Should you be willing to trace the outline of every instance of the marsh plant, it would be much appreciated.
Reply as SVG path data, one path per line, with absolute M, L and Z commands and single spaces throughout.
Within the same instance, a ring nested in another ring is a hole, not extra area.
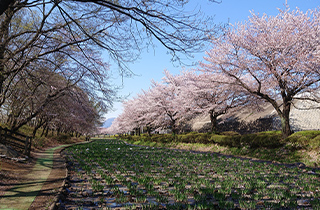
M 281 208 L 297 209 L 310 208 L 316 209 L 320 207 L 320 186 L 319 171 L 304 170 L 288 166 L 224 156 L 212 153 L 205 153 L 128 145 L 120 140 L 108 139 L 110 140 L 97 140 L 91 143 L 83 145 L 76 145 L 67 149 L 65 152 L 67 159 L 79 163 L 74 165 L 74 170 L 78 171 L 81 169 L 88 177 L 92 177 L 90 181 L 92 190 L 96 192 L 101 191 L 107 191 L 100 200 L 104 200 L 104 205 L 111 205 L 108 200 L 120 206 L 164 206 L 168 208 L 212 209 L 217 208 L 223 209 L 242 208 L 250 209 Z

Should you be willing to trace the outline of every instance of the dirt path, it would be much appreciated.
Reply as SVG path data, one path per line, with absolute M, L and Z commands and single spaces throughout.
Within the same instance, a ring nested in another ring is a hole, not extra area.
M 61 185 L 65 176 L 65 171 L 64 162 L 60 155 L 60 150 L 68 145 L 63 145 L 48 149 L 43 152 L 36 154 L 38 158 L 36 163 L 31 172 L 24 176 L 20 183 L 16 183 L 12 188 L 5 192 L 5 194 L 1 196 L 0 201 L 0 209 L 40 209 L 48 207 L 48 205 L 54 201 L 55 194 L 57 193 L 57 190 Z

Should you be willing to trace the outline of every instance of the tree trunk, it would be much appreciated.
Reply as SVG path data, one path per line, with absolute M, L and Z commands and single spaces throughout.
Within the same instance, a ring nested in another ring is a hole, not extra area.
M 0 3 L 0 15 L 1 15 L 8 9 L 10 4 L 14 3 L 14 1 L 10 0 L 1 0 Z
M 49 130 L 49 126 L 47 126 L 45 134 L 45 137 L 49 136 L 48 135 Z
M 35 126 L 33 132 L 32 138 L 35 138 L 36 133 L 39 128 L 45 124 L 45 122 L 41 117 L 40 119 L 36 124 L 35 122 Z
M 273 99 L 271 99 L 268 95 L 260 94 L 256 94 L 263 99 L 264 99 L 270 103 L 276 111 L 281 121 L 281 126 L 282 136 L 283 138 L 287 138 L 289 136 L 293 133 L 291 129 L 290 124 L 289 118 L 290 114 L 292 98 L 292 96 L 286 94 L 286 92 L 284 89 L 281 91 L 282 99 L 282 105 L 279 105 L 277 101 Z M 283 107 L 281 111 L 281 106 Z
M 32 138 L 35 138 L 36 133 L 39 127 L 37 126 L 35 127 L 34 127 L 33 131 Z
M 43 126 L 42 134 L 41 132 L 41 137 L 44 136 L 45 133 L 47 129 L 48 125 L 48 123 L 44 123 L 46 124 Z
M 210 111 L 209 114 L 210 114 L 211 128 L 211 132 L 213 133 L 217 131 L 217 117 L 219 116 L 215 115 L 213 111 Z
M 175 124 L 175 120 L 172 120 L 171 122 L 172 134 L 175 135 L 177 134 L 177 129 Z
M 284 103 L 282 114 L 280 115 L 281 123 L 281 129 L 283 138 L 287 138 L 289 136 L 293 133 L 291 129 L 290 124 L 289 118 L 290 114 L 291 104 L 289 103 Z
M 0 15 L 2 15 L 5 11 L 5 15 L 3 17 L 0 27 L 1 28 L 0 35 L 0 86 L 0 108 L 5 101 L 5 95 L 4 84 L 6 80 L 9 76 L 5 74 L 5 68 L 4 61 L 6 50 L 6 43 L 4 40 L 8 39 L 10 28 L 10 24 L 14 15 L 18 10 L 14 11 L 14 7 L 9 7 L 9 5 L 14 3 L 14 1 L 10 0 L 0 0 Z
M 149 137 L 150 135 L 151 137 L 151 128 L 148 126 L 146 126 L 147 132 Z

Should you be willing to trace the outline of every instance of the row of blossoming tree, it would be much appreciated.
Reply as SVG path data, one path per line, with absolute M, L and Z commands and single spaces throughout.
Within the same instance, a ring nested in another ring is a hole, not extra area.
M 124 111 L 116 120 L 109 131 L 120 133 L 127 132 L 142 126 L 155 129 L 160 128 L 171 128 L 173 133 L 177 132 L 178 125 L 189 120 L 199 113 L 209 113 L 213 130 L 215 129 L 217 117 L 228 112 L 235 112 L 245 106 L 251 106 L 257 108 L 264 103 L 271 104 L 280 118 L 281 122 L 283 137 L 289 136 L 292 132 L 289 121 L 290 111 L 293 106 L 299 109 L 295 103 L 299 100 L 319 102 L 318 93 L 320 77 L 320 12 L 316 9 L 303 12 L 298 9 L 294 10 L 279 10 L 278 16 L 257 15 L 253 13 L 248 20 L 229 27 L 218 37 L 212 39 L 212 48 L 196 70 L 184 71 L 178 75 L 171 75 L 167 70 L 162 82 L 152 82 L 152 86 L 135 97 L 123 103 Z

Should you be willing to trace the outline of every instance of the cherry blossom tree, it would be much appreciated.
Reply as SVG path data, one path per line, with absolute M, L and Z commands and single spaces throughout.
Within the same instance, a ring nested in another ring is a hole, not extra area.
M 123 112 L 120 116 L 119 118 L 120 120 L 120 124 L 125 132 L 129 132 L 133 131 L 137 129 L 141 126 L 139 119 L 138 121 L 139 111 L 135 109 L 139 106 L 137 99 L 133 98 L 133 99 L 123 102 Z
M 137 128 L 146 128 L 147 131 L 150 136 L 151 134 L 151 130 L 154 128 L 153 123 L 154 119 L 152 115 L 150 115 L 152 107 L 153 107 L 150 100 L 150 94 L 152 94 L 148 91 L 142 90 L 142 92 L 137 94 L 137 96 L 133 98 L 133 103 L 128 103 L 128 105 L 133 107 L 134 111 L 135 123 Z
M 179 114 L 179 109 L 174 101 L 176 100 L 178 88 L 174 84 L 170 83 L 166 84 L 158 82 L 152 81 L 151 87 L 148 93 L 148 101 L 147 105 L 148 105 L 146 116 L 147 119 L 152 119 L 151 125 L 155 128 L 161 128 L 163 129 L 170 128 L 173 134 L 175 134 L 178 132 Z
M 46 108 L 47 107 L 53 107 L 49 104 L 54 103 L 57 100 L 62 100 L 61 97 L 72 93 L 81 91 L 85 93 L 89 98 L 94 99 L 101 104 L 100 107 L 105 111 L 106 109 L 105 104 L 100 102 L 99 96 L 96 96 L 99 86 L 106 84 L 104 93 L 111 97 L 115 94 L 109 89 L 107 89 L 107 77 L 97 69 L 95 74 L 95 78 L 91 79 L 93 75 L 86 71 L 86 68 L 81 69 L 81 66 L 71 68 L 66 58 L 64 63 L 60 63 L 60 68 L 55 69 L 43 61 L 42 66 L 36 66 L 29 70 L 33 65 L 27 68 L 26 71 L 20 72 L 15 76 L 6 92 L 6 96 L 7 100 L 4 103 L 4 108 L 8 113 L 8 124 L 12 130 L 17 130 L 21 127 L 29 122 L 40 115 L 43 120 Z M 92 80 L 97 81 L 98 84 L 92 84 Z M 56 108 L 52 110 L 59 112 Z M 72 94 L 76 96 L 80 94 Z
M 123 111 L 114 121 L 109 129 L 107 129 L 107 132 L 111 134 L 120 133 L 128 133 L 133 131 L 137 131 L 138 134 L 140 134 L 140 128 L 145 126 L 143 115 L 146 109 L 145 105 L 142 101 L 141 103 L 142 96 L 141 94 L 129 100 L 123 101 L 122 105 L 123 107 Z
M 220 74 L 214 74 L 206 73 L 198 74 L 194 71 L 188 70 L 190 71 L 184 71 L 179 75 L 174 76 L 166 72 L 166 77 L 171 82 L 177 85 L 179 89 L 175 102 L 177 107 L 180 109 L 180 119 L 190 120 L 192 118 L 200 114 L 207 113 L 209 114 L 211 123 L 211 132 L 217 132 L 217 118 L 222 115 L 233 112 L 242 108 L 245 106 L 251 106 L 256 105 L 250 96 L 243 91 L 236 89 L 234 85 L 228 84 L 224 75 Z
M 228 82 L 271 104 L 281 119 L 283 137 L 289 136 L 292 132 L 290 127 L 289 116 L 291 107 L 294 99 L 317 101 L 316 94 L 311 94 L 318 90 L 320 83 L 319 65 L 320 63 L 320 15 L 319 10 L 309 10 L 304 13 L 298 9 L 291 11 L 287 9 L 283 11 L 279 10 L 278 16 L 268 16 L 265 14 L 261 16 L 254 14 L 245 22 L 236 24 L 228 29 L 218 38 L 212 40 L 212 49 L 207 52 L 206 63 L 202 63 L 202 71 L 217 74 L 221 74 L 228 78 Z
M 73 92 L 70 92 L 61 97 L 57 100 L 49 104 L 35 119 L 38 120 L 38 125 L 34 127 L 34 132 L 36 132 L 37 127 L 41 126 L 41 121 L 43 124 L 43 129 L 44 133 L 46 129 L 49 129 L 57 131 L 57 134 L 63 133 L 72 134 L 70 135 L 76 134 L 76 136 L 91 134 L 96 132 L 96 129 L 100 121 L 100 116 L 93 102 L 89 100 L 89 99 L 85 93 L 79 89 Z
M 120 126 L 119 121 L 120 118 L 118 117 L 115 119 L 114 120 L 109 128 L 105 129 L 105 133 L 113 135 L 125 133 L 126 132 L 122 131 Z
M 172 133 L 174 134 L 178 132 L 179 116 L 179 109 L 176 105 L 175 101 L 177 94 L 178 88 L 172 83 L 168 83 L 165 79 L 161 82 L 157 82 L 153 81 L 151 87 L 147 90 L 142 90 L 142 92 L 132 99 L 124 102 L 122 107 L 124 108 L 123 112 L 117 119 L 117 125 L 119 130 L 127 132 L 131 131 L 137 128 L 146 127 L 150 135 L 150 129 L 171 129 Z
M 150 128 L 159 130 L 170 128 L 173 133 L 177 133 L 181 125 L 185 124 L 199 114 L 208 113 L 210 117 L 213 132 L 217 130 L 217 118 L 231 110 L 235 111 L 240 109 L 244 106 L 255 106 L 257 108 L 256 100 L 252 100 L 253 96 L 249 95 L 245 92 L 238 89 L 233 85 L 227 84 L 225 76 L 208 73 L 198 74 L 194 71 L 184 71 L 177 75 L 173 75 L 165 69 L 163 78 L 161 82 L 152 81 L 152 85 L 148 90 L 144 90 L 134 98 L 123 102 L 123 113 L 117 118 L 117 122 L 110 130 L 111 133 L 117 131 L 127 133 L 138 128 L 146 127 L 150 135 Z

